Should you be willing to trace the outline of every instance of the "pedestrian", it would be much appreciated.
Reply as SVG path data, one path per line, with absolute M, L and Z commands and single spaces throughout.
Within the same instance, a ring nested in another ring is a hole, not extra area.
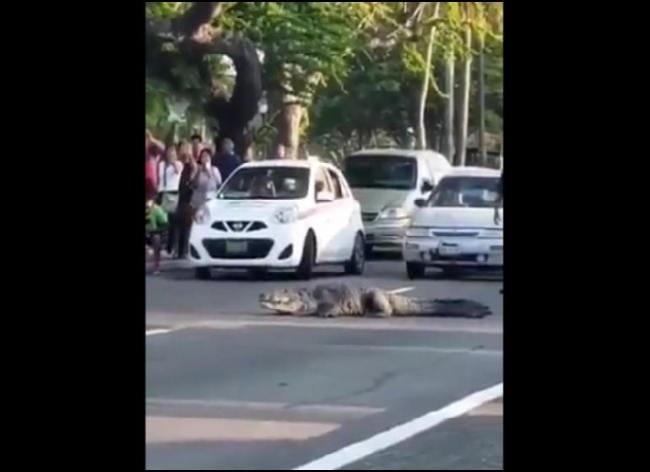
M 145 227 L 145 245 L 153 251 L 153 270 L 155 276 L 160 274 L 161 255 L 163 240 L 163 236 L 168 224 L 168 220 L 166 212 L 155 202 L 154 198 L 148 198 L 146 202 Z
M 191 138 L 192 154 L 193 157 L 196 162 L 200 161 L 199 160 L 200 154 L 202 152 L 203 148 L 203 140 L 202 136 L 198 134 L 194 134 Z
M 184 166 L 179 160 L 177 148 L 173 145 L 167 148 L 165 158 L 159 163 L 158 170 L 158 179 L 159 203 L 168 216 L 169 231 L 167 245 L 167 252 L 170 256 L 174 254 L 174 246 L 177 240 L 178 227 L 177 214 L 179 199 L 179 191 L 181 176 Z
M 502 220 L 500 212 L 503 206 L 503 170 L 497 186 L 497 196 L 495 201 L 494 212 L 494 224 L 498 226 L 501 225 Z
M 218 169 L 224 182 L 228 179 L 233 172 L 241 165 L 241 159 L 234 153 L 234 142 L 230 139 L 227 138 L 223 140 L 220 153 L 215 154 L 212 164 Z
M 158 174 L 157 170 L 159 162 L 165 151 L 165 147 L 162 142 L 154 138 L 153 134 L 148 130 L 146 130 L 145 139 L 145 194 L 147 199 L 153 197 L 157 194 L 158 186 Z
M 195 211 L 202 207 L 207 201 L 215 196 L 217 191 L 222 184 L 223 180 L 219 169 L 212 165 L 211 154 L 210 149 L 203 149 L 199 156 L 198 168 L 193 181 L 193 187 L 194 191 L 192 201 L 192 206 Z
M 177 217 L 178 238 L 176 242 L 176 257 L 179 259 L 186 259 L 188 251 L 190 234 L 194 213 L 192 206 L 192 201 L 194 193 L 194 187 L 193 183 L 198 171 L 198 165 L 193 156 L 190 143 L 184 143 L 181 147 L 181 158 L 184 166 L 179 185 L 179 199 Z

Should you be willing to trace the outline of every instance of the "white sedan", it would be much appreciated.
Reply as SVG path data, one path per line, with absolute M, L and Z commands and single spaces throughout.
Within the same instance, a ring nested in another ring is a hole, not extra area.
M 409 278 L 414 279 L 423 277 L 427 267 L 441 268 L 450 275 L 462 268 L 503 270 L 503 209 L 499 210 L 501 214 L 501 220 L 495 223 L 495 203 L 497 199 L 497 188 L 501 173 L 491 169 L 466 167 L 453 169 L 441 181 L 429 200 L 416 202 L 419 208 L 414 215 L 405 240 L 403 252 Z
M 190 260 L 199 279 L 209 279 L 213 268 L 234 269 L 248 269 L 254 272 L 279 269 L 295 271 L 301 279 L 309 279 L 316 265 L 343 265 L 348 275 L 362 275 L 365 264 L 365 237 L 360 207 L 341 172 L 332 165 L 311 161 L 274 160 L 244 164 L 229 178 L 216 197 L 197 212 L 190 239 Z

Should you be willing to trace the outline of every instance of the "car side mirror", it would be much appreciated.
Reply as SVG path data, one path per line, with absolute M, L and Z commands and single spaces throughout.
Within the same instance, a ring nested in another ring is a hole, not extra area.
M 434 186 L 429 180 L 425 180 L 422 184 L 422 188 L 421 189 L 422 193 L 428 193 L 433 191 L 435 187 Z
M 420 208 L 425 208 L 427 205 L 427 200 L 423 199 L 418 199 L 414 201 L 416 207 L 422 209 Z

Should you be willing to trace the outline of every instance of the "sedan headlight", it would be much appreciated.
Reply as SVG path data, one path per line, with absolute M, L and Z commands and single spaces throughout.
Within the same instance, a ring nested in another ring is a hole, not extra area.
M 409 228 L 407 231 L 406 235 L 407 237 L 418 238 L 426 238 L 430 236 L 430 230 L 426 228 Z
M 207 206 L 208 205 L 204 205 L 196 212 L 195 217 L 195 222 L 199 225 L 203 225 L 209 223 L 211 216 L 210 212 Z
M 503 237 L 503 230 L 495 229 L 485 229 L 485 230 L 480 231 L 479 238 L 484 239 L 502 239 Z
M 298 209 L 294 207 L 290 208 L 284 208 L 280 209 L 275 213 L 274 218 L 275 222 L 282 224 L 290 224 L 295 223 L 298 219 Z
M 385 208 L 379 215 L 378 220 L 401 220 L 408 219 L 409 215 L 407 211 L 403 208 Z

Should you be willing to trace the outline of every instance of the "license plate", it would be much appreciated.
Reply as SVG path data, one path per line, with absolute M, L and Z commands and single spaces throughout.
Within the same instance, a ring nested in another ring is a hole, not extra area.
M 235 255 L 244 254 L 248 252 L 248 242 L 238 242 L 226 241 L 226 253 Z
M 460 255 L 460 248 L 457 246 L 453 246 L 442 245 L 439 249 L 441 255 L 444 256 L 456 256 Z

